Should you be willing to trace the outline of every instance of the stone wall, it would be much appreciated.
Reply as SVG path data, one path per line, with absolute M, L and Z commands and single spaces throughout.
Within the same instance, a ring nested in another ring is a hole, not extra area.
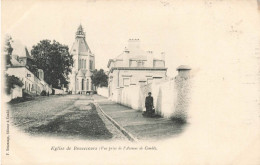
M 190 101 L 191 79 L 189 78 L 189 74 L 179 74 L 174 79 L 162 82 L 153 82 L 152 84 L 144 85 L 132 85 L 128 87 L 121 88 L 117 88 L 117 89 L 113 91 L 113 95 L 111 97 L 112 100 L 118 103 L 141 111 L 145 111 L 145 99 L 148 94 L 148 92 L 152 92 L 152 95 L 154 99 L 154 105 L 156 114 L 160 115 L 167 118 L 180 118 L 186 120 Z M 185 70 L 188 72 L 190 70 Z M 182 72 L 183 73 L 183 69 Z

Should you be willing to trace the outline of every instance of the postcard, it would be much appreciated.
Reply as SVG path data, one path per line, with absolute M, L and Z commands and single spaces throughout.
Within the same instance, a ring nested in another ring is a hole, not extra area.
M 6 165 L 76 165 L 101 165 L 131 165 L 135 164 L 146 165 L 174 165 L 260 165 L 260 0 L 152 0 L 131 0 L 127 1 L 111 0 L 78 0 L 74 1 L 64 0 L 2 0 L 1 7 L 1 85 L 1 164 Z

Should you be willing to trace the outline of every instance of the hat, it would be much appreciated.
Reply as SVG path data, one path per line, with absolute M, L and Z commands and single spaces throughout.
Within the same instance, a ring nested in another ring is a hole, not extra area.
M 151 94 L 151 92 L 148 92 L 148 94 Z

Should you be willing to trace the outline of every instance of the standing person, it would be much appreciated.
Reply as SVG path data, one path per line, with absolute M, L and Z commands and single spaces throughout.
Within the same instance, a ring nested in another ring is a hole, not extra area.
M 154 106 L 153 101 L 153 97 L 151 96 L 151 92 L 148 92 L 148 95 L 145 100 L 146 114 L 151 115 L 153 114 L 153 110 Z

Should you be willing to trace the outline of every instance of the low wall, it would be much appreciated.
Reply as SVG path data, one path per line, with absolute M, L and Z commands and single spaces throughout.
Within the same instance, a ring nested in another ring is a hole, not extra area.
M 173 117 L 179 118 L 186 119 L 189 102 L 190 98 L 189 99 L 190 87 L 190 78 L 183 78 L 179 76 L 176 76 L 175 79 L 164 82 L 158 83 L 154 83 L 147 85 L 136 85 L 128 87 L 116 89 L 111 97 L 112 100 L 118 103 L 141 111 L 145 111 L 145 99 L 148 94 L 148 92 L 152 92 L 152 95 L 154 99 L 154 105 L 156 113 L 164 117 L 169 118 L 175 118 Z
M 4 97 L 4 102 L 8 102 L 12 100 L 13 99 L 20 97 L 22 97 L 23 96 L 22 87 L 20 87 L 16 85 L 15 84 L 13 89 L 11 89 L 11 93 L 8 95 L 5 94 Z
M 65 94 L 65 92 L 61 89 L 52 88 L 54 91 L 55 96 L 56 95 L 59 94 Z
M 106 87 L 101 87 L 97 88 L 97 94 L 102 95 L 100 96 L 108 97 L 108 88 Z

